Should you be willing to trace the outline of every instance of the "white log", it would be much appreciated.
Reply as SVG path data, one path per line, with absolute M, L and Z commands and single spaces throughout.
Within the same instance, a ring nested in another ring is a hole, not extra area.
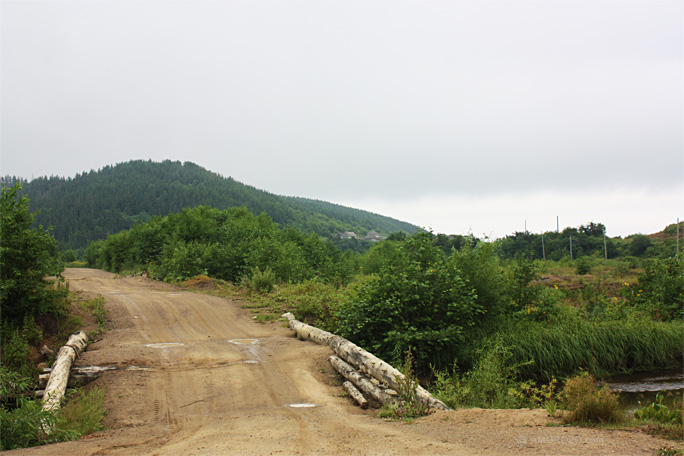
M 359 390 L 349 381 L 344 381 L 343 386 L 347 391 L 352 399 L 354 399 L 357 403 L 362 409 L 368 409 L 368 402 Z
M 281 317 L 288 319 L 289 327 L 294 330 L 298 338 L 305 340 L 310 340 L 322 345 L 329 345 L 339 357 L 360 370 L 372 376 L 395 390 L 400 391 L 401 389 L 397 379 L 404 380 L 403 374 L 389 364 L 358 346 L 341 337 L 306 324 L 295 319 L 294 315 L 288 312 Z M 444 410 L 451 410 L 443 402 L 435 398 L 426 390 L 419 385 L 416 391 L 418 398 L 426 402 L 432 408 Z
M 353 383 L 358 388 L 374 400 L 382 405 L 387 405 L 395 403 L 395 399 L 386 393 L 367 378 L 354 369 L 353 367 L 337 356 L 333 355 L 329 357 L 329 361 L 334 368 L 345 378 Z
M 45 391 L 42 404 L 42 410 L 47 411 L 59 408 L 61 400 L 65 393 L 70 372 L 73 363 L 75 359 L 85 348 L 87 344 L 87 337 L 86 333 L 79 331 L 71 335 L 68 340 L 66 345 L 61 348 L 53 365 L 51 372 Z

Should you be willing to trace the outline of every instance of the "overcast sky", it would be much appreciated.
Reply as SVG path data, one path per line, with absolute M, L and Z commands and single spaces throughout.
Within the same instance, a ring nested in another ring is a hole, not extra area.
M 0 19 L 0 173 L 30 178 L 46 175 L 72 176 L 76 173 L 134 159 L 192 161 L 208 169 L 272 193 L 313 198 L 366 209 L 446 233 L 497 237 L 526 229 L 537 232 L 555 229 L 558 215 L 561 228 L 602 221 L 611 236 L 656 232 L 684 216 L 684 1 L 547 0 L 541 1 L 247 1 L 1 1 Z

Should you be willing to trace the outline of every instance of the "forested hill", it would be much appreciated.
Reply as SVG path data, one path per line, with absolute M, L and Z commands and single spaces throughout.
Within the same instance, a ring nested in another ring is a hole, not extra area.
M 363 236 L 371 229 L 383 235 L 398 231 L 414 233 L 418 227 L 395 219 L 330 203 L 303 198 L 278 196 L 211 172 L 193 163 L 172 161 L 157 162 L 137 160 L 105 167 L 97 171 L 84 172 L 72 178 L 54 177 L 43 177 L 22 183 L 23 193 L 29 197 L 32 211 L 38 212 L 34 223 L 54 227 L 53 233 L 61 248 L 77 249 L 84 247 L 90 242 L 131 227 L 137 221 L 144 221 L 155 215 L 165 215 L 201 205 L 223 209 L 235 206 L 244 206 L 255 214 L 265 213 L 280 225 L 286 225 L 329 238 L 336 233 L 351 231 Z M 10 184 L 12 179 L 6 177 L 3 184 Z

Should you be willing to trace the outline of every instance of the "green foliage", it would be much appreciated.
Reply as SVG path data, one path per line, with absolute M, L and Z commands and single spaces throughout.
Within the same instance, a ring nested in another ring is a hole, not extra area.
M 82 389 L 70 390 L 66 398 L 66 403 L 61 407 L 58 428 L 58 432 L 69 433 L 74 433 L 79 437 L 104 429 L 103 422 L 106 412 L 103 407 L 104 403 L 105 390 L 101 388 L 89 388 L 88 390 Z
M 76 439 L 84 435 L 103 429 L 102 420 L 106 412 L 103 408 L 104 400 L 104 390 L 97 388 L 91 388 L 87 392 L 83 390 L 71 391 L 67 394 L 66 403 L 59 411 L 42 411 L 40 402 L 22 395 L 34 383 L 28 378 L 10 370 L 0 365 L 0 435 L 0 450 L 8 450 Z M 42 430 L 47 428 L 53 429 L 47 436 Z
M 350 280 L 355 266 L 351 254 L 342 253 L 332 244 L 313 234 L 306 234 L 288 227 L 281 229 L 266 215 L 255 216 L 245 208 L 233 208 L 222 210 L 201 206 L 162 218 L 154 218 L 129 230 L 109 236 L 107 240 L 92 244 L 86 251 L 86 256 L 91 266 L 104 268 L 115 272 L 143 267 L 152 275 L 171 282 L 178 282 L 201 274 L 236 283 L 257 269 L 262 273 L 268 267 L 274 275 L 273 281 L 298 282 L 317 277 L 338 284 L 343 284 Z
M 591 273 L 593 267 L 593 263 L 591 257 L 584 256 L 575 261 L 575 270 L 578 275 L 585 275 Z
M 28 389 L 32 382 L 28 377 L 23 376 L 19 373 L 10 369 L 6 366 L 0 365 L 0 403 L 4 404 L 8 403 L 12 400 L 18 399 L 20 393 Z
M 585 424 L 608 423 L 620 422 L 624 420 L 624 416 L 620 409 L 619 401 L 617 395 L 611 391 L 607 385 L 599 388 L 595 379 L 587 372 L 583 372 L 578 375 L 568 379 L 563 390 L 564 406 L 570 413 L 564 415 L 563 420 L 567 423 Z
M 251 277 L 243 279 L 243 282 L 247 287 L 259 292 L 268 293 L 272 290 L 276 282 L 276 276 L 269 266 L 267 266 L 262 272 L 257 266 L 252 270 Z
M 74 439 L 78 437 L 77 433 L 73 431 L 64 431 L 57 429 L 46 437 L 42 431 L 42 427 L 57 426 L 58 418 L 56 414 L 52 412 L 43 411 L 39 402 L 25 398 L 18 398 L 15 409 L 0 408 L 0 427 L 2 431 L 0 435 L 0 449 L 9 450 Z
M 618 277 L 623 277 L 627 275 L 630 271 L 630 266 L 629 262 L 625 261 L 618 261 L 614 263 L 614 267 L 615 275 Z
M 544 407 L 551 416 L 555 416 L 561 398 L 558 389 L 559 387 L 557 378 L 553 377 L 549 382 L 538 385 L 529 380 L 521 382 L 517 387 L 512 390 L 512 394 L 519 399 L 519 403 L 534 408 Z
M 411 349 L 415 357 L 417 370 L 427 372 L 431 364 L 442 366 L 452 363 L 459 345 L 463 343 L 466 331 L 474 325 L 478 317 L 484 310 L 477 304 L 475 294 L 462 277 L 454 261 L 450 260 L 434 243 L 430 233 L 421 232 L 415 234 L 399 246 L 395 256 L 385 261 L 380 271 L 361 286 L 356 302 L 340 312 L 340 332 L 344 336 L 385 359 L 401 359 Z
M 504 326 L 501 331 L 504 342 L 511 350 L 511 361 L 514 366 L 531 360 L 533 362 L 520 367 L 520 377 L 548 383 L 553 377 L 568 377 L 581 369 L 585 369 L 597 376 L 636 370 L 651 371 L 676 365 L 684 353 L 684 326 L 678 322 L 665 323 L 644 319 L 600 321 L 587 320 L 576 316 L 564 315 L 555 321 L 546 323 L 530 322 L 521 322 Z
M 408 420 L 428 415 L 430 412 L 429 404 L 418 397 L 417 390 L 419 382 L 415 374 L 413 363 L 413 356 L 410 349 L 408 350 L 402 371 L 404 378 L 397 378 L 398 387 L 399 403 L 385 406 L 383 411 L 378 415 L 382 417 L 387 417 L 395 419 L 403 419 Z
M 5 324 L 3 330 L 2 339 L 1 364 L 17 371 L 24 371 L 30 350 L 29 344 L 26 338 L 20 330 Z
M 88 335 L 91 339 L 98 334 L 102 333 L 105 329 L 107 312 L 105 306 L 104 307 L 105 302 L 104 297 L 100 296 L 99 297 L 87 300 L 80 302 L 81 307 L 88 310 L 92 313 L 95 318 L 98 328 L 96 332 Z
M 270 296 L 276 303 L 275 308 L 281 314 L 285 311 L 291 311 L 299 320 L 328 331 L 338 332 L 338 316 L 339 310 L 347 306 L 351 298 L 351 294 L 348 288 L 339 287 L 332 284 L 322 282 L 319 280 L 313 279 L 296 284 L 290 284 L 278 287 Z
M 493 408 L 511 408 L 521 404 L 520 395 L 515 393 L 518 389 L 518 383 L 517 379 L 520 366 L 513 363 L 511 350 L 506 346 L 502 338 L 496 337 L 485 342 L 482 348 L 478 350 L 478 358 L 473 369 L 460 375 L 455 368 L 450 374 L 446 371 L 434 371 L 435 377 L 435 383 L 432 389 L 433 394 L 451 408 L 468 407 Z
M 47 437 L 42 432 L 43 426 L 54 426 L 60 421 L 56 413 L 43 411 L 39 402 L 22 396 L 23 391 L 29 388 L 31 380 L 0 365 L 0 430 L 0 450 L 7 450 L 72 439 L 77 437 L 76 433 L 70 430 L 57 429 Z
M 630 236 L 631 242 L 629 245 L 629 253 L 634 256 L 640 256 L 644 255 L 649 247 L 651 247 L 652 243 L 649 237 L 645 235 L 641 234 L 637 234 Z
M 684 318 L 684 261 L 682 256 L 661 260 L 655 259 L 647 261 L 644 272 L 638 275 L 638 284 L 632 286 L 624 285 L 623 294 L 628 300 L 631 305 L 645 312 L 655 319 L 666 321 Z
M 507 281 L 504 264 L 496 253 L 494 244 L 483 242 L 469 242 L 462 245 L 460 249 L 452 252 L 452 258 L 461 275 L 474 290 L 478 307 L 484 309 L 484 315 L 488 318 L 503 314 L 511 309 L 511 297 L 509 291 L 509 285 Z
M 526 311 L 535 306 L 537 302 L 541 288 L 532 284 L 537 274 L 535 264 L 533 260 L 522 254 L 518 254 L 511 268 L 510 287 L 510 293 L 516 310 L 522 311 Z
M 681 405 L 673 404 L 669 406 L 664 403 L 664 396 L 658 392 L 655 401 L 650 404 L 640 408 L 634 412 L 634 418 L 640 422 L 646 424 L 646 431 L 650 434 L 674 440 L 684 440 L 684 410 Z M 668 452 L 662 452 L 659 454 L 681 454 L 681 451 L 670 451 Z
M 661 393 L 657 393 L 655 401 L 648 405 L 640 408 L 634 412 L 634 417 L 637 419 L 647 421 L 653 421 L 665 424 L 677 424 L 682 425 L 684 422 L 684 410 L 680 407 L 669 407 L 663 403 L 664 397 Z
M 373 230 L 383 233 L 398 231 L 414 232 L 417 228 L 410 224 L 368 212 L 315 200 L 274 195 L 211 172 L 193 163 L 172 161 L 157 162 L 136 160 L 76 175 L 74 178 L 52 177 L 39 177 L 24 185 L 25 194 L 29 195 L 35 208 L 40 212 L 36 217 L 36 223 L 55 226 L 54 235 L 62 249 L 85 248 L 91 241 L 103 239 L 112 234 L 132 228 L 137 224 L 146 226 L 146 233 L 139 233 L 139 238 L 146 238 L 149 242 L 136 246 L 138 250 L 150 247 L 150 251 L 141 251 L 142 256 L 153 257 L 162 253 L 154 248 L 162 242 L 156 238 L 158 232 L 148 222 L 156 217 L 203 205 L 224 209 L 243 206 L 255 214 L 265 213 L 281 226 L 289 226 L 328 238 L 337 233 L 348 231 L 363 233 Z
M 0 270 L 0 311 L 3 320 L 8 321 L 17 326 L 22 324 L 26 315 L 32 317 L 40 313 L 55 313 L 59 311 L 56 301 L 64 296 L 43 278 L 47 276 L 59 275 L 62 270 L 58 257 L 56 241 L 42 228 L 31 228 L 34 216 L 29 212 L 29 202 L 25 196 L 18 198 L 17 194 L 22 187 L 17 185 L 12 188 L 2 187 L 0 199 L 0 213 L 2 218 L 0 228 L 0 259 L 2 263 Z

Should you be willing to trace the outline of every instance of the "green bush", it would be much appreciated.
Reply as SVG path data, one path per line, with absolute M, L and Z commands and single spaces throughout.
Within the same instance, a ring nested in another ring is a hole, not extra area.
M 42 411 L 40 402 L 21 396 L 22 392 L 29 388 L 31 381 L 27 378 L 0 365 L 0 430 L 0 450 L 8 450 L 73 439 L 79 437 L 75 431 L 58 427 L 61 419 L 53 412 Z M 47 436 L 41 431 L 46 427 L 55 427 L 54 431 Z
M 632 286 L 627 285 L 623 290 L 623 294 L 633 306 L 644 311 L 657 320 L 669 321 L 675 319 L 684 319 L 684 256 L 680 256 L 662 260 L 655 259 L 647 261 L 644 272 L 639 274 L 637 284 Z
M 485 312 L 477 303 L 473 290 L 462 277 L 454 261 L 450 260 L 434 243 L 431 233 L 417 233 L 401 244 L 395 257 L 385 263 L 377 275 L 373 276 L 358 289 L 358 300 L 340 312 L 340 329 L 341 335 L 364 347 L 383 359 L 400 361 L 410 349 L 415 357 L 418 372 L 429 372 L 430 366 L 444 367 L 453 363 L 458 349 L 465 340 L 465 334 L 475 323 L 479 314 Z
M 578 275 L 585 275 L 591 273 L 593 266 L 593 262 L 591 258 L 584 255 L 575 261 L 575 270 Z
M 614 267 L 615 275 L 618 277 L 623 277 L 629 274 L 631 267 L 630 269 L 630 264 L 626 261 L 618 261 L 614 263 Z
M 274 288 L 276 281 L 276 276 L 272 269 L 268 266 L 262 271 L 257 267 L 253 268 L 251 276 L 243 281 L 247 287 L 259 292 L 268 293 Z
M 59 261 L 56 241 L 43 228 L 32 228 L 34 215 L 29 212 L 29 203 L 26 195 L 18 199 L 17 192 L 22 188 L 17 184 L 13 189 L 2 186 L 0 198 L 0 256 L 2 263 L 0 270 L 0 311 L 3 321 L 7 321 L 20 328 L 26 316 L 32 317 L 41 313 L 58 313 L 57 302 L 63 296 L 62 290 L 56 290 L 44 277 L 59 275 L 63 269 Z
M 30 353 L 30 349 L 29 344 L 26 338 L 19 329 L 13 327 L 4 323 L 2 334 L 2 343 L 0 349 L 0 361 L 2 365 L 17 371 L 25 371 L 27 367 L 27 360 Z
M 413 357 L 410 349 L 406 356 L 406 360 L 403 366 L 402 372 L 405 378 L 397 380 L 398 385 L 399 403 L 385 406 L 379 414 L 382 417 L 387 417 L 395 419 L 412 419 L 430 414 L 430 408 L 428 403 L 418 397 L 417 390 L 419 383 L 414 371 L 413 362 Z
M 457 373 L 456 369 L 450 373 L 446 371 L 434 371 L 435 377 L 435 382 L 432 390 L 436 397 L 452 408 L 467 407 L 494 408 L 511 408 L 521 405 L 520 396 L 514 393 L 520 389 L 517 379 L 520 366 L 511 362 L 512 353 L 499 336 L 484 343 L 483 347 L 478 351 L 479 357 L 472 370 L 462 374 Z
M 101 388 L 91 388 L 87 390 L 81 389 L 69 391 L 64 404 L 61 408 L 60 413 L 60 419 L 58 425 L 58 431 L 65 433 L 74 433 L 78 436 L 83 436 L 104 429 L 102 421 L 107 412 L 103 409 L 105 390 Z
M 660 393 L 658 393 L 654 402 L 646 406 L 640 408 L 634 412 L 634 417 L 637 419 L 647 421 L 654 421 L 665 424 L 678 424 L 680 425 L 684 423 L 684 410 L 680 407 L 669 407 L 663 403 L 665 397 Z
M 587 423 L 616 423 L 624 420 L 624 415 L 621 411 L 617 395 L 611 391 L 607 385 L 599 388 L 595 379 L 587 371 L 568 379 L 563 390 L 564 406 L 570 412 L 562 417 L 566 423 L 589 424 Z

